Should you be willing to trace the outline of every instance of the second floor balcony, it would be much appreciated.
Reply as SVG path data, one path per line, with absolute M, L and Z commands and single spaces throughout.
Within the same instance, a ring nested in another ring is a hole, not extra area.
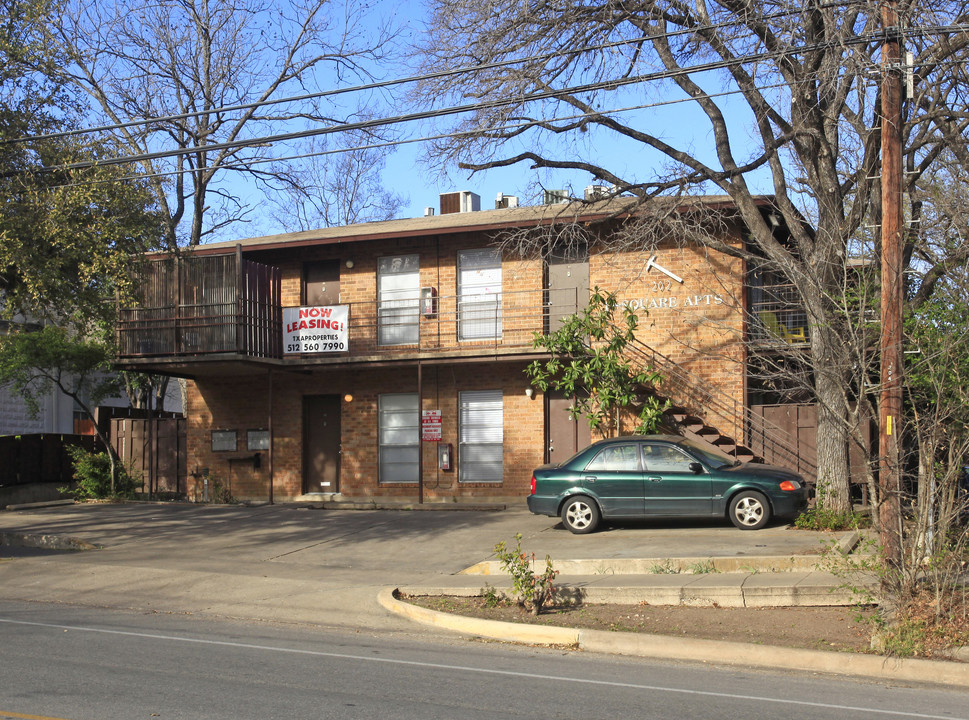
M 750 339 L 761 346 L 782 345 L 803 345 L 809 342 L 809 326 L 806 314 L 795 286 L 789 283 L 776 282 L 772 284 L 760 285 L 753 284 L 748 288 L 749 300 L 749 308 L 753 321 L 750 326 Z
M 413 358 L 432 356 L 449 357 L 530 353 L 535 333 L 545 333 L 557 318 L 579 311 L 587 301 L 573 293 L 557 292 L 552 303 L 546 290 L 505 291 L 497 287 L 485 292 L 438 296 L 429 289 L 379 301 L 343 303 L 334 307 L 340 320 L 323 331 L 313 332 L 316 309 L 281 306 L 279 269 L 231 256 L 211 256 L 180 261 L 180 267 L 167 263 L 154 263 L 143 271 L 141 303 L 121 310 L 117 332 L 121 359 L 178 359 L 181 363 L 195 359 L 273 360 L 288 364 L 321 363 Z M 301 345 L 292 333 L 302 320 L 306 326 Z

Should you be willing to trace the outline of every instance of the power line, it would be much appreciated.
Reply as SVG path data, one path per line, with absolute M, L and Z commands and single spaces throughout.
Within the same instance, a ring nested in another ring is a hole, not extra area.
M 285 162 L 357 151 L 396 147 L 404 145 L 443 139 L 450 139 L 474 136 L 477 131 L 465 131 L 422 136 L 414 138 L 323 150 L 279 157 L 256 158 L 227 163 L 219 163 L 206 167 L 207 170 L 229 170 L 274 162 Z M 568 122 L 599 116 L 613 115 L 686 103 L 695 102 L 695 97 L 682 97 L 673 99 L 584 113 L 533 120 L 490 127 L 490 132 L 503 132 L 511 130 L 519 130 L 544 124 Z M 199 171 L 199 167 L 137 174 L 102 180 L 85 181 L 69 184 L 74 185 L 102 184 L 122 181 L 190 174 Z M 713 99 L 742 94 L 744 90 L 735 89 L 712 93 L 706 93 L 703 97 Z M 783 81 L 778 83 L 755 86 L 758 91 L 786 88 L 792 86 L 787 82 Z M 962 65 L 961 61 L 946 61 L 935 65 Z M 65 187 L 66 184 L 53 187 Z
M 546 60 L 562 55 L 562 52 L 551 52 L 491 63 L 487 63 L 442 71 L 295 96 L 217 107 L 206 110 L 141 119 L 99 126 L 26 137 L 0 140 L 0 145 L 21 142 L 70 137 L 87 134 L 105 132 L 144 125 L 181 120 L 217 113 L 224 113 L 286 103 L 299 102 L 350 93 L 385 88 L 398 85 L 505 67 L 531 61 Z M 596 50 L 605 50 L 650 41 L 650 35 L 636 38 L 587 46 L 577 49 L 581 53 Z M 666 38 L 694 34 L 700 31 L 724 29 L 735 26 L 735 22 L 723 22 L 665 33 Z M 864 4 L 864 0 L 850 0 L 846 2 L 830 2 L 818 6 L 822 9 Z M 763 16 L 763 20 L 768 21 L 800 13 L 792 10 L 779 12 Z
M 773 51 L 684 68 L 679 68 L 614 80 L 613 79 L 538 93 L 522 98 L 488 101 L 352 123 L 346 123 L 290 133 L 284 133 L 238 141 L 147 153 L 53 166 L 47 171 L 82 169 L 103 165 L 114 165 L 184 156 L 205 152 L 239 149 L 249 146 L 270 144 L 348 131 L 361 130 L 500 107 L 521 102 L 532 102 L 551 99 L 568 94 L 578 94 L 605 89 L 617 89 L 621 87 L 728 68 L 778 56 L 779 52 Z M 224 163 L 208 166 L 205 170 L 230 169 L 269 162 L 278 162 L 334 153 L 340 151 L 325 151 L 318 153 L 262 159 L 249 159 L 235 163 Z M 918 32 L 909 31 L 908 35 L 929 35 L 942 33 L 965 32 L 969 25 L 939 26 L 923 29 Z M 411 82 L 421 78 L 446 76 L 461 72 L 474 72 L 474 68 L 463 69 L 376 83 L 364 87 Z M 573 118 L 616 113 L 668 104 L 664 102 L 573 116 Z M 427 138 L 372 145 L 378 147 L 473 134 L 472 133 L 438 135 Z M 143 174 L 141 178 L 198 172 L 201 168 Z M 846 43 L 822 43 L 797 48 L 798 53 L 808 52 Z M 522 62 L 530 58 L 519 58 L 514 60 L 477 66 L 484 69 Z M 852 38 L 847 44 L 863 44 L 880 36 L 863 35 Z M 544 122 L 557 122 L 563 119 L 524 122 L 521 127 L 536 126 Z M 593 47 L 606 48 L 625 43 L 608 43 Z M 347 88 L 323 94 L 349 92 L 358 88 Z M 713 97 L 743 92 L 737 90 L 708 96 Z M 555 57 L 557 53 L 532 56 L 532 58 Z M 684 98 L 673 102 L 692 102 L 696 98 Z M 72 133 L 93 132 L 97 129 L 88 129 Z M 519 126 L 511 125 L 506 129 L 514 129 Z M 358 146 L 363 150 L 371 146 Z
M 229 163 L 220 163 L 208 167 L 207 170 L 231 170 L 244 167 L 275 162 L 284 162 L 356 151 L 386 148 L 429 141 L 473 136 L 477 131 L 465 131 L 432 135 L 413 138 L 324 150 L 281 157 L 258 158 Z M 524 129 L 546 123 L 557 123 L 580 120 L 598 115 L 612 115 L 691 102 L 695 100 L 692 96 L 669 100 L 585 113 L 506 124 L 488 129 L 492 131 L 503 131 Z M 76 182 L 52 186 L 59 187 L 101 184 L 132 180 L 190 174 L 199 171 L 198 167 L 186 169 L 141 173 L 108 179 Z M 738 89 L 705 95 L 710 98 L 718 98 L 743 93 Z M 782 82 L 772 85 L 757 86 L 759 90 L 764 90 L 787 87 L 789 83 Z
M 474 111 L 552 99 L 566 95 L 574 95 L 600 90 L 612 90 L 631 85 L 725 69 L 775 57 L 781 54 L 775 50 L 732 59 L 715 61 L 685 68 L 677 68 L 617 79 L 611 79 L 580 85 L 534 93 L 521 98 L 498 99 L 406 114 L 286 133 L 282 133 L 243 140 L 144 153 L 134 155 L 73 163 L 49 167 L 47 171 L 82 169 L 97 166 L 105 166 L 193 155 L 198 153 L 228 150 L 320 136 L 341 132 L 364 130 L 426 119 L 450 116 Z M 820 43 L 799 48 L 800 53 L 846 44 L 846 43 Z M 850 40 L 847 44 L 865 44 L 874 37 L 858 36 Z

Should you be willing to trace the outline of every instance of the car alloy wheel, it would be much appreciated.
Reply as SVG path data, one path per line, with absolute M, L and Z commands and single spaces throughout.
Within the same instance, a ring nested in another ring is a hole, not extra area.
M 562 510 L 561 516 L 564 526 L 574 534 L 584 534 L 592 532 L 597 527 L 599 520 L 599 512 L 597 507 L 591 499 L 584 497 L 576 497 L 567 501 Z
M 766 525 L 770 517 L 770 507 L 767 500 L 761 493 L 753 491 L 740 492 L 731 502 L 729 514 L 732 522 L 738 529 L 751 530 L 760 529 Z

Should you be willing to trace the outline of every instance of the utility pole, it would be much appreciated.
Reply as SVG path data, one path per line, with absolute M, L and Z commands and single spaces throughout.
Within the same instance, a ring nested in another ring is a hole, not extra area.
M 879 405 L 879 534 L 883 558 L 890 568 L 898 569 L 901 565 L 900 488 L 900 445 L 902 401 L 902 311 L 903 289 L 902 256 L 902 41 L 895 0 L 886 0 L 882 7 L 882 23 L 884 34 L 882 51 L 881 100 L 881 206 L 881 327 L 880 350 L 881 393 Z

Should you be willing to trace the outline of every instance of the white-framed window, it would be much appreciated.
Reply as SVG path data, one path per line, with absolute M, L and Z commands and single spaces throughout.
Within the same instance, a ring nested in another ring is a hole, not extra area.
M 459 393 L 459 446 L 458 450 L 459 470 L 459 482 L 501 482 L 503 478 L 503 395 L 501 390 L 485 390 L 483 391 L 467 391 Z
M 381 394 L 378 399 L 378 428 L 379 442 L 378 461 L 379 483 L 418 482 L 419 478 L 420 420 L 418 408 L 418 396 L 415 392 L 404 394 Z
M 416 344 L 419 342 L 420 320 L 419 308 L 420 292 L 419 255 L 383 257 L 378 259 L 377 277 L 378 291 L 378 345 Z
M 502 329 L 502 278 L 501 257 L 499 249 L 479 249 L 458 252 L 458 293 L 459 339 L 464 340 L 500 338 Z

